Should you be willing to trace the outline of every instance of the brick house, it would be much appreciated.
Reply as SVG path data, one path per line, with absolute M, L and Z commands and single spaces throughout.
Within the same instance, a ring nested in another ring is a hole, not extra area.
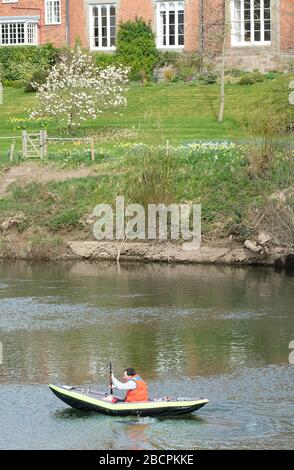
M 29 44 L 36 45 L 50 42 L 57 46 L 74 45 L 76 37 L 80 38 L 82 44 L 92 50 L 110 52 L 115 49 L 117 27 L 120 21 L 132 20 L 139 17 L 151 22 L 156 38 L 157 47 L 162 50 L 194 52 L 201 51 L 205 52 L 209 42 L 207 38 L 213 29 L 210 24 L 213 17 L 219 18 L 226 17 L 225 24 L 230 25 L 227 29 L 227 65 L 241 67 L 249 69 L 256 68 L 267 70 L 275 68 L 284 68 L 287 62 L 294 59 L 294 0 L 122 0 L 0 0 L 0 46 L 6 45 Z

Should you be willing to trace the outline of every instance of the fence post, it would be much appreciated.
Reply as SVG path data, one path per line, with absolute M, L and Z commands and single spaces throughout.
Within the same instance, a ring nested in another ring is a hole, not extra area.
M 3 103 L 3 86 L 0 80 L 0 105 L 4 104 Z
M 45 130 L 41 130 L 40 133 L 40 155 L 41 159 L 43 159 L 47 157 L 47 153 L 48 149 L 47 144 L 47 131 Z
M 14 151 L 16 142 L 14 141 L 13 141 L 10 148 L 9 154 L 9 158 L 10 162 L 13 162 L 14 158 Z
M 94 138 L 92 138 L 91 141 L 91 160 L 94 161 L 95 159 L 95 149 L 94 142 Z
M 169 140 L 166 140 L 166 156 L 169 156 Z
M 22 133 L 22 153 L 24 157 L 27 157 L 27 131 L 23 130 Z

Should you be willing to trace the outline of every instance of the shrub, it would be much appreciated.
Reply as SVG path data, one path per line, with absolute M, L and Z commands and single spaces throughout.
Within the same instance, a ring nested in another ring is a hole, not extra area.
M 29 81 L 27 81 L 25 85 L 24 90 L 27 93 L 31 92 L 35 92 L 38 90 L 39 86 L 45 83 L 46 83 L 47 78 L 48 76 L 48 72 L 46 71 L 37 71 L 39 72 L 35 72 Z
M 293 189 L 292 192 L 286 191 L 282 192 L 282 199 L 275 197 L 268 198 L 264 208 L 264 217 L 262 221 L 262 228 L 271 236 L 274 243 L 294 247 L 294 200 Z
M 171 155 L 167 154 L 166 149 L 154 150 L 145 149 L 140 165 L 127 178 L 127 190 L 126 192 L 128 200 L 133 202 L 142 204 L 145 208 L 149 203 L 160 203 L 169 204 L 174 200 L 175 184 L 177 175 L 176 168 L 176 159 Z
M 136 19 L 134 22 L 130 21 L 120 23 L 120 24 L 117 36 L 117 57 L 120 62 L 127 65 L 131 68 L 131 73 L 130 78 L 136 80 L 140 78 L 139 74 L 145 71 L 145 74 L 150 76 L 157 61 L 158 57 L 158 53 L 155 44 L 155 38 L 150 25 L 146 23 L 143 19 Z
M 28 80 L 31 78 L 34 73 L 48 70 L 56 60 L 57 52 L 55 48 L 52 45 L 48 44 L 43 46 L 5 46 L 0 48 L 0 59 L 1 73 L 3 81 Z
M 98 67 L 105 68 L 109 66 L 118 65 L 119 61 L 119 60 L 116 54 L 104 53 L 94 53 L 93 56 L 94 54 L 95 61 Z
M 159 69 L 160 68 L 168 66 L 172 66 L 175 72 L 175 76 L 170 81 L 176 82 L 183 81 L 190 81 L 196 78 L 197 75 L 201 69 L 202 65 L 202 58 L 199 54 L 168 52 L 166 52 L 160 52 L 156 65 Z
M 198 76 L 198 78 L 201 83 L 208 84 L 213 84 L 217 82 L 217 75 L 214 71 L 207 68 L 205 69 L 203 69 Z
M 282 74 L 283 76 L 283 73 L 282 72 L 274 71 L 270 71 L 268 72 L 264 75 L 266 78 L 271 80 L 281 77 Z
M 244 147 L 244 153 L 247 158 L 249 165 L 248 169 L 250 174 L 256 176 L 263 176 L 270 170 L 271 164 L 277 156 L 282 146 L 283 147 L 281 139 L 286 120 L 286 116 L 277 113 L 275 108 L 271 102 L 266 103 L 262 102 L 262 112 L 260 112 L 261 107 L 256 104 L 254 109 L 248 111 L 248 115 L 243 121 L 244 136 L 246 137 L 246 143 Z M 242 117 L 241 119 L 241 126 L 242 124 Z
M 225 74 L 230 76 L 238 78 L 243 76 L 243 75 L 247 73 L 243 70 L 235 68 L 228 68 L 225 70 Z
M 171 82 L 175 77 L 175 73 L 173 69 L 171 68 L 166 68 L 164 71 L 164 78 L 167 82 Z
M 25 86 L 26 85 L 26 81 L 24 80 L 17 80 L 13 81 L 9 80 L 3 80 L 3 86 L 17 88 L 21 88 Z
M 81 228 L 81 221 L 80 223 L 81 214 L 79 210 L 75 208 L 71 209 L 65 209 L 48 220 L 46 224 L 51 231 L 66 230 L 77 228 Z
M 167 51 L 163 51 L 165 52 L 160 51 L 158 54 L 158 56 L 156 64 L 157 67 L 163 67 L 167 65 L 175 65 L 178 59 L 179 53 L 175 52 Z
M 238 83 L 241 85 L 251 85 L 259 82 L 263 82 L 265 78 L 265 77 L 261 72 L 255 71 L 253 72 L 247 73 L 243 75 L 240 79 Z

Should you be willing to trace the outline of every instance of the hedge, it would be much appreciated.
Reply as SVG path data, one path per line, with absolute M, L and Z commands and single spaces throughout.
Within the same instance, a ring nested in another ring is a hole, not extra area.
M 34 73 L 49 69 L 55 62 L 57 57 L 57 50 L 50 44 L 40 46 L 2 46 L 0 49 L 0 78 L 3 83 L 18 80 L 29 80 Z
M 150 25 L 143 20 L 138 18 L 134 21 L 129 21 L 120 23 L 117 35 L 117 56 L 120 62 L 127 65 L 131 68 L 131 79 L 138 79 L 142 74 L 151 75 L 158 59 L 158 52 L 155 43 L 155 37 Z

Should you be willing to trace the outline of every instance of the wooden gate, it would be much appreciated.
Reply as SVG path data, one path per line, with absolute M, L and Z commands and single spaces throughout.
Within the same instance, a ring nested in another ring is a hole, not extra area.
M 37 158 L 44 159 L 47 155 L 47 130 L 42 130 L 38 133 L 33 133 L 29 134 L 26 130 L 22 132 L 22 153 L 25 158 Z

